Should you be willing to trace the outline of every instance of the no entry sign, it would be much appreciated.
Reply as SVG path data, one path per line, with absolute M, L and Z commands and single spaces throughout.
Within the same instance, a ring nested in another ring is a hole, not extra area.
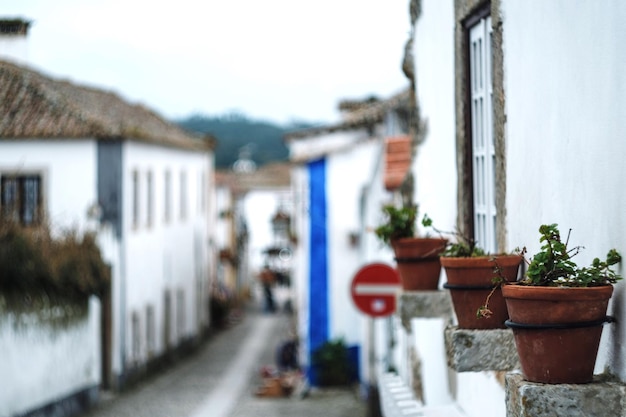
M 374 263 L 363 267 L 356 273 L 352 281 L 351 288 L 351 295 L 355 304 L 360 311 L 373 317 L 383 317 L 388 316 L 394 313 L 396 308 L 396 294 L 400 288 L 400 279 L 396 270 L 388 265 L 380 263 Z

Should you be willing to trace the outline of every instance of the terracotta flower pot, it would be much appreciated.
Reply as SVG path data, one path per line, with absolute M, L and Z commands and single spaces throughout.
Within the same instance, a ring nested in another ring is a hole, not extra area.
M 606 314 L 608 303 L 613 291 L 613 285 L 581 288 L 547 287 L 515 285 L 505 285 L 502 289 L 509 313 L 510 319 L 507 323 L 513 330 L 522 370 L 526 379 L 532 382 L 549 383 L 584 383 L 591 382 L 602 331 L 602 326 L 607 320 Z
M 508 318 L 507 308 L 500 289 L 496 289 L 490 297 L 488 306 L 492 313 L 489 318 L 478 318 L 476 312 L 483 305 L 494 287 L 493 280 L 496 275 L 493 269 L 497 266 L 501 269 L 501 274 L 507 281 L 512 282 L 517 279 L 519 267 L 522 261 L 522 257 L 518 255 L 498 255 L 500 256 L 463 257 L 441 257 L 441 263 L 446 272 L 447 282 L 444 287 L 449 289 L 459 328 L 468 329 L 484 329 L 505 328 L 505 322 Z
M 392 246 L 396 257 L 397 269 L 401 279 L 403 290 L 434 290 L 438 289 L 441 267 L 439 255 L 445 248 L 447 243 L 447 239 L 431 238 L 403 238 L 392 241 Z

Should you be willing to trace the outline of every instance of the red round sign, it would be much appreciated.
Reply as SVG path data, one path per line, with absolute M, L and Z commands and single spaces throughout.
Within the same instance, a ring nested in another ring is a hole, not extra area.
M 388 316 L 394 313 L 396 308 L 396 295 L 400 287 L 400 279 L 396 270 L 388 265 L 380 263 L 375 263 L 366 266 L 360 269 L 353 278 L 351 286 L 351 295 L 355 304 L 360 311 L 374 317 L 383 317 Z

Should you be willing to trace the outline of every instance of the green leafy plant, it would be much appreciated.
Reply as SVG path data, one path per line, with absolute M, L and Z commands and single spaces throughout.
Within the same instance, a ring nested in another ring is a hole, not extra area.
M 569 230 L 567 238 L 563 241 L 557 224 L 546 224 L 539 227 L 541 249 L 529 261 L 525 256 L 528 251 L 525 247 L 518 251 L 528 265 L 525 277 L 518 284 L 532 286 L 569 287 L 589 287 L 606 285 L 615 283 L 624 278 L 611 268 L 611 267 L 621 262 L 622 257 L 616 249 L 609 250 L 604 261 L 596 257 L 589 266 L 580 267 L 571 259 L 582 250 L 582 245 L 570 248 L 568 246 L 571 229 Z M 488 307 L 489 299 L 493 293 L 493 290 L 487 298 L 486 303 L 477 310 L 477 317 L 488 317 L 491 313 Z M 497 288 L 506 281 L 501 274 L 497 274 L 493 281 Z
M 444 250 L 440 255 L 444 257 L 469 257 L 486 256 L 487 254 L 482 248 L 478 247 L 475 239 L 462 234 L 458 231 L 454 232 L 450 232 L 442 231 L 433 226 L 433 221 L 426 213 L 422 220 L 422 225 L 427 228 L 429 227 L 441 235 L 445 234 L 455 236 L 456 240 L 455 242 L 449 242 Z
M 385 218 L 385 222 L 377 227 L 375 231 L 376 236 L 386 245 L 390 245 L 391 241 L 402 238 L 414 237 L 416 229 L 416 222 L 418 210 L 418 205 L 413 205 L 398 207 L 390 204 L 383 206 L 382 210 Z
M 550 224 L 539 227 L 541 250 L 534 255 L 528 266 L 525 279 L 520 282 L 525 285 L 584 287 L 604 285 L 614 283 L 623 278 L 610 268 L 621 261 L 621 255 L 616 249 L 612 249 L 608 252 L 604 261 L 594 258 L 590 266 L 580 267 L 571 259 L 584 248 L 579 246 L 568 248 L 570 230 L 566 239 L 563 243 L 557 224 Z M 523 248 L 520 254 L 525 255 L 527 248 Z
M 351 365 L 347 346 L 343 338 L 333 339 L 325 342 L 312 352 L 311 363 L 314 367 L 319 385 L 324 386 L 329 386 L 346 385 L 352 382 L 354 370 Z

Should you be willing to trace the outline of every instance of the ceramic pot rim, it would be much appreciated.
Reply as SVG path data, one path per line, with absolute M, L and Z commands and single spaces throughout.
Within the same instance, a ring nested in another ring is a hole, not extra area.
M 502 286 L 502 293 L 505 298 L 514 299 L 549 300 L 558 300 L 562 299 L 573 300 L 581 300 L 610 299 L 613 292 L 613 285 L 609 284 L 600 286 L 588 287 L 559 287 L 537 286 L 521 285 L 517 283 L 510 283 Z
M 521 264 L 523 259 L 521 255 L 503 254 L 505 255 L 491 255 L 472 257 L 453 257 L 441 256 L 440 260 L 442 265 L 446 268 L 477 268 L 494 267 L 497 262 L 500 267 L 513 267 Z

